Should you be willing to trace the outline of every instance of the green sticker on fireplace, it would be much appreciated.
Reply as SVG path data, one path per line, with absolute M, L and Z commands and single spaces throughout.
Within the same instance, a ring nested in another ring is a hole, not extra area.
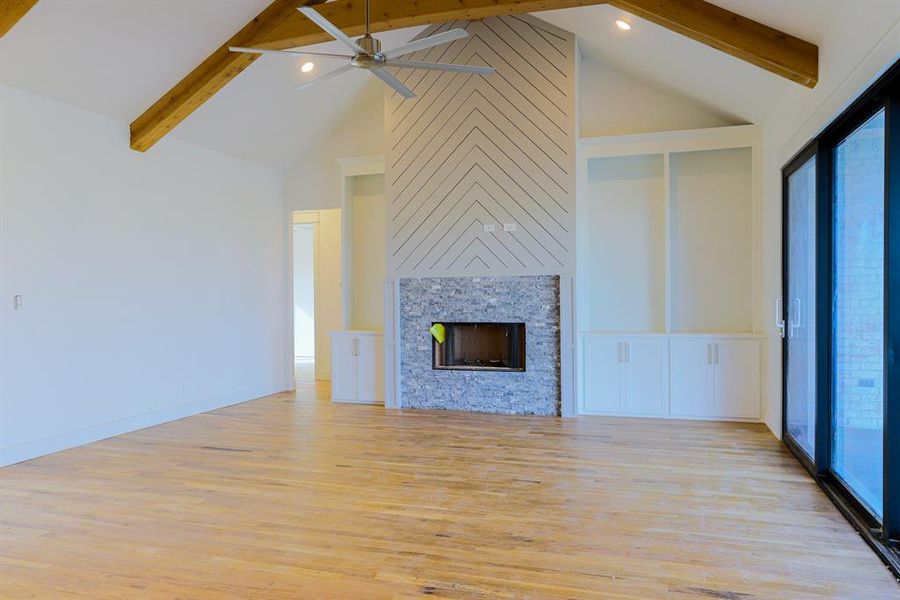
M 429 330 L 434 338 L 440 344 L 444 343 L 446 333 L 445 328 L 442 324 L 436 322 Z

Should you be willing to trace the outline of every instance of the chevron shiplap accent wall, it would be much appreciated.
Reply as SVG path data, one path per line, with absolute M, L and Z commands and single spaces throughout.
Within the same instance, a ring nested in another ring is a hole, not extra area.
M 468 29 L 469 38 L 404 57 L 413 60 L 495 66 L 497 73 L 487 76 L 431 71 L 399 70 L 396 75 L 419 95 L 408 101 L 390 90 L 386 91 L 386 194 L 388 201 L 388 276 L 427 276 L 561 274 L 574 269 L 575 143 L 575 36 L 530 16 L 504 16 L 480 21 L 447 23 L 429 28 L 422 37 L 459 26 Z M 503 231 L 506 223 L 515 223 L 515 231 Z M 484 225 L 495 224 L 495 232 L 485 232 Z

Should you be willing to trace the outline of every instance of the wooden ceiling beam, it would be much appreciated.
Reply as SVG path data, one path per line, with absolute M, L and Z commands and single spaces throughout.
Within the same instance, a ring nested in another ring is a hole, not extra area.
M 301 3 L 296 0 L 275 0 L 265 11 L 224 44 L 131 124 L 131 148 L 141 151 L 147 150 L 254 61 L 259 55 L 228 52 L 228 46 L 249 46 L 273 49 L 293 48 L 328 41 L 329 37 L 295 9 Z M 809 87 L 814 87 L 818 78 L 818 48 L 814 45 L 701 0 L 607 0 L 611 5 L 665 27 Z M 606 0 L 372 0 L 372 31 L 376 32 L 455 20 L 470 20 L 508 14 L 526 13 L 607 3 Z M 364 33 L 364 0 L 339 0 L 320 5 L 316 10 L 352 37 Z
M 0 0 L 0 37 L 2 37 L 23 17 L 29 12 L 37 2 L 37 0 Z
M 702 0 L 609 0 L 610 5 L 671 30 L 810 88 L 814 88 L 818 81 L 818 46 Z

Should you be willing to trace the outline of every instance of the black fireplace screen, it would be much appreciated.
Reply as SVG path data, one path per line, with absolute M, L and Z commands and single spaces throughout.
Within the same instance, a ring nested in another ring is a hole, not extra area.
M 441 343 L 434 336 L 432 341 L 433 353 L 433 369 L 464 370 L 525 371 L 525 352 L 526 332 L 524 323 L 458 323 L 440 323 L 444 329 L 444 339 Z

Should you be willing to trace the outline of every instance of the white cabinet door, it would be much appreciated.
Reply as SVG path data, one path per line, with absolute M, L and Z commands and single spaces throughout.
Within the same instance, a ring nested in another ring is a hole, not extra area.
M 623 345 L 619 338 L 595 337 L 589 337 L 584 340 L 583 360 L 584 364 L 584 388 L 583 411 L 587 413 L 616 413 L 622 410 L 620 389 Z
M 382 340 L 382 336 L 367 335 L 356 338 L 358 342 L 357 351 L 357 401 L 363 403 L 383 403 L 383 382 L 384 370 Z
M 713 415 L 713 343 L 707 339 L 671 339 L 670 344 L 670 365 L 671 373 L 670 398 L 671 414 L 675 416 L 700 417 L 708 417 Z
M 759 343 L 755 340 L 730 339 L 713 341 L 713 359 L 715 370 L 714 396 L 715 400 L 714 416 L 732 418 L 760 418 L 759 363 Z
M 646 338 L 631 338 L 625 340 L 624 358 L 623 411 L 629 414 L 663 416 L 669 413 L 668 400 L 669 374 L 668 340 L 664 339 Z
M 583 340 L 583 396 L 580 409 L 584 414 L 611 414 L 643 416 L 666 416 L 711 419 L 758 419 L 760 415 L 759 342 L 754 338 L 722 337 L 688 337 L 588 335 Z
M 355 350 L 357 337 L 343 334 L 334 334 L 332 338 L 332 400 L 354 402 L 357 398 L 357 372 Z

